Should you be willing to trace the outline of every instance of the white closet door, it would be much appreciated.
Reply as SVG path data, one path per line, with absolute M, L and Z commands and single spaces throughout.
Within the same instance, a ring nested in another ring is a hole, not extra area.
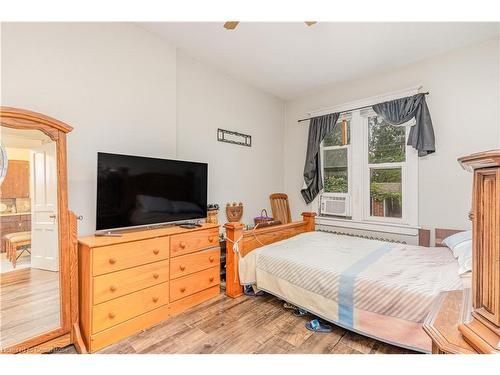
M 57 171 L 56 148 L 54 143 L 50 142 L 32 150 L 31 157 L 31 191 L 32 207 L 31 262 L 31 267 L 52 271 L 59 271 L 59 265 L 58 220 L 57 197 Z

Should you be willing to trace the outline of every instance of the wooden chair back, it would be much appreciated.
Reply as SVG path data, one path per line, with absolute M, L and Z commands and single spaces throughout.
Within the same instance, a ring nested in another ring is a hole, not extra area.
M 282 224 L 286 224 L 291 222 L 291 214 L 289 206 L 288 197 L 285 193 L 275 193 L 270 195 L 270 203 L 272 211 L 272 215 L 275 220 L 280 220 Z

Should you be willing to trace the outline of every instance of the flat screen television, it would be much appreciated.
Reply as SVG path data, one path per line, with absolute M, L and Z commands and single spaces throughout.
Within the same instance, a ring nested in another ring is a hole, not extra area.
M 105 153 L 98 153 L 97 200 L 96 230 L 105 230 L 174 222 L 205 218 L 207 214 L 207 178 L 208 164 L 201 163 Z

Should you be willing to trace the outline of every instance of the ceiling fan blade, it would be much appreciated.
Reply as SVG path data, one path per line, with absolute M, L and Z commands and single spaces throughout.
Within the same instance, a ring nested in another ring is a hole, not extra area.
M 239 23 L 239 21 L 227 21 L 229 22 L 225 22 L 223 27 L 227 29 L 228 30 L 234 30 L 237 26 Z
M 304 21 L 304 22 L 307 26 L 311 26 L 317 23 L 317 21 Z

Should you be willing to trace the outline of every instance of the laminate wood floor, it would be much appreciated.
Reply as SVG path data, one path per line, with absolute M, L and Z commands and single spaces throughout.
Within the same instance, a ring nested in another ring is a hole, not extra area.
M 237 353 L 241 354 L 258 353 L 334 353 L 339 354 L 386 353 L 409 354 L 414 352 L 389 345 L 345 330 L 335 326 L 332 333 L 314 333 L 307 330 L 303 325 L 313 317 L 295 317 L 291 310 L 283 308 L 283 302 L 272 296 L 256 297 L 245 296 L 235 299 L 228 298 L 222 295 L 193 308 L 171 319 L 104 349 L 99 353 Z
M 26 268 L 0 274 L 0 347 L 5 348 L 34 336 L 51 330 L 60 326 L 60 314 L 59 273 L 30 268 Z

